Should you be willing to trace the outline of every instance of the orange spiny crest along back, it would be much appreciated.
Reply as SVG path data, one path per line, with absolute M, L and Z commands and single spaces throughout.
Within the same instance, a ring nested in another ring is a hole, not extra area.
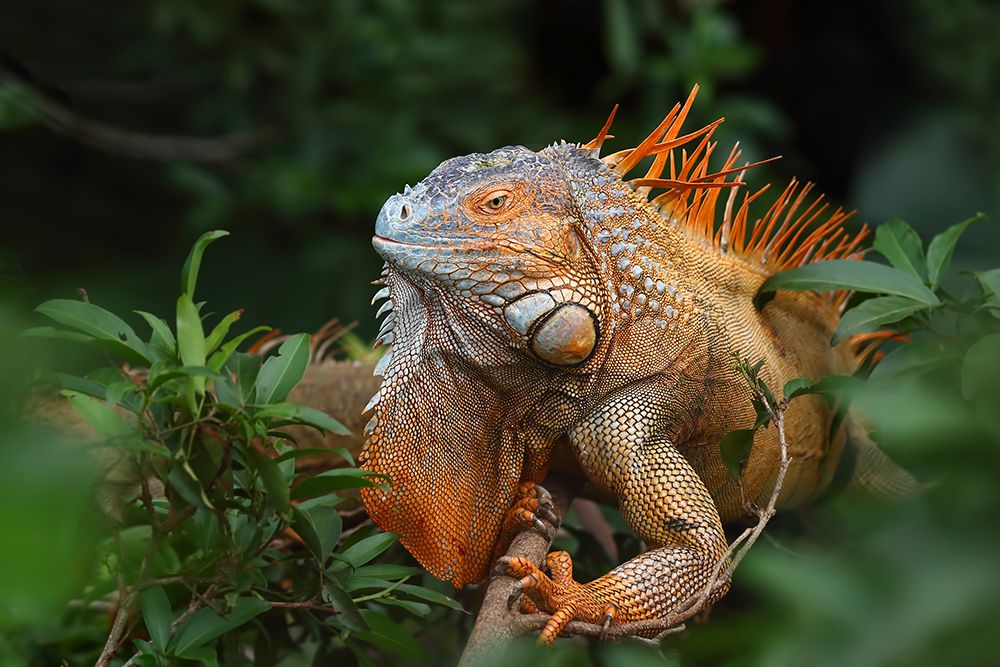
M 766 185 L 755 192 L 739 194 L 746 171 L 775 160 L 781 156 L 739 165 L 741 154 L 738 144 L 733 147 L 719 171 L 709 171 L 709 161 L 718 145 L 711 138 L 724 119 L 720 118 L 700 129 L 679 135 L 699 89 L 695 85 L 685 103 L 675 105 L 656 128 L 637 146 L 610 154 L 600 159 L 624 179 L 645 158 L 654 157 L 645 175 L 626 181 L 649 199 L 649 203 L 663 218 L 691 235 L 708 241 L 721 252 L 731 253 L 763 266 L 771 273 L 822 260 L 860 258 L 863 254 L 861 244 L 870 232 L 866 224 L 853 236 L 842 224 L 855 213 L 838 207 L 832 211 L 822 195 L 811 198 L 813 185 L 793 179 L 769 209 L 754 222 L 750 223 L 750 205 L 771 187 Z M 609 135 L 617 104 L 596 138 L 580 146 L 597 154 Z M 841 304 L 847 296 L 845 292 L 834 293 L 834 302 Z M 653 189 L 663 189 L 662 193 L 650 198 Z M 681 147 L 694 144 L 690 150 Z

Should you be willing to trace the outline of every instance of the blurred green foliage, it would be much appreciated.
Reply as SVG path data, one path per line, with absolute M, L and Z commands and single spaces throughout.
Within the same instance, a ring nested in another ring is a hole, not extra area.
M 99 650 L 109 617 L 63 604 L 82 600 L 85 583 L 109 582 L 108 525 L 88 502 L 97 471 L 92 457 L 47 431 L 15 424 L 26 386 L 41 367 L 83 374 L 99 359 L 16 333 L 44 322 L 29 311 L 43 300 L 75 298 L 79 286 L 112 312 L 176 312 L 176 272 L 193 238 L 215 226 L 239 231 L 203 270 L 198 294 L 223 313 L 245 307 L 247 320 L 274 323 L 288 330 L 314 330 L 330 316 L 359 321 L 363 337 L 375 333 L 368 300 L 379 263 L 369 245 L 372 222 L 385 197 L 418 180 L 444 158 L 518 142 L 536 148 L 557 139 L 588 140 L 618 101 L 617 146 L 630 145 L 697 81 L 702 87 L 692 124 L 725 115 L 719 139 L 742 142 L 749 160 L 782 153 L 786 158 L 751 182 L 807 177 L 870 223 L 901 215 L 926 239 L 978 209 L 1000 220 L 1000 41 L 1000 8 L 985 0 L 815 3 L 624 0 L 478 3 L 326 0 L 158 0 L 101 11 L 86 3 L 55 0 L 0 12 L 0 150 L 3 239 L 0 250 L 0 474 L 0 623 L 3 654 L 27 656 L 36 664 L 86 664 Z M 1000 648 L 998 559 L 1000 494 L 994 346 L 974 347 L 992 311 L 1000 225 L 976 224 L 956 246 L 942 311 L 910 312 L 919 371 L 899 376 L 861 399 L 887 450 L 935 488 L 914 503 L 881 507 L 844 497 L 777 519 L 738 572 L 735 588 L 706 622 L 667 642 L 659 652 L 633 646 L 595 647 L 568 642 L 540 655 L 527 643 L 504 658 L 511 664 L 558 664 L 893 665 L 988 664 Z M 150 137 L 200 137 L 225 160 L 134 159 L 53 130 L 32 102 L 39 96 L 77 116 Z M 424 621 L 404 621 L 433 665 L 454 663 L 470 620 L 437 607 Z M 571 515 L 563 545 L 575 551 L 580 577 L 600 575 L 611 564 Z M 299 651 L 283 658 L 286 666 L 346 658 L 317 634 L 295 635 Z M 612 511 L 623 557 L 640 548 Z M 234 137 L 252 144 L 233 158 L 226 154 Z M 404 554 L 390 550 L 384 558 L 406 564 Z M 173 609 L 186 591 L 170 590 Z M 89 591 L 95 601 L 110 589 Z
M 410 565 L 371 563 L 395 543 L 395 536 L 367 524 L 345 528 L 339 507 L 358 503 L 343 492 L 387 481 L 357 468 L 347 450 L 324 450 L 332 470 L 297 473 L 295 460 L 316 451 L 299 447 L 281 426 L 303 425 L 346 435 L 350 431 L 323 412 L 284 400 L 306 371 L 311 355 L 309 335 L 288 336 L 268 359 L 237 349 L 266 326 L 229 336 L 242 311 L 233 311 L 210 328 L 204 302 L 195 304 L 194 294 L 205 248 L 228 232 L 207 232 L 195 244 L 184 265 L 173 324 L 146 311 L 138 311 L 151 333 L 141 337 L 123 318 L 88 301 L 55 299 L 35 309 L 59 325 L 30 328 L 21 337 L 70 341 L 108 352 L 114 361 L 82 376 L 59 372 L 53 376 L 67 402 L 51 403 L 39 394 L 29 397 L 52 434 L 63 431 L 65 443 L 50 445 L 41 425 L 32 430 L 17 424 L 16 415 L 4 415 L 2 434 L 11 440 L 0 453 L 5 513 L 28 502 L 28 512 L 12 512 L 3 529 L 16 540 L 0 551 L 0 625 L 10 639 L 0 644 L 0 657 L 42 664 L 72 663 L 125 664 L 159 667 L 180 661 L 230 665 L 242 663 L 276 664 L 310 640 L 372 665 L 365 643 L 408 659 L 423 659 L 422 646 L 388 613 L 391 607 L 410 617 L 428 618 L 434 605 L 460 609 L 448 596 L 408 581 L 426 576 Z M 59 414 L 60 404 L 76 412 L 77 420 Z

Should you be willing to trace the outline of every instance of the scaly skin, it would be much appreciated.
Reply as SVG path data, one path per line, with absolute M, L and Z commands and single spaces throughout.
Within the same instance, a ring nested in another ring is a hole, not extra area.
M 677 139 L 691 99 L 637 148 L 599 160 L 596 155 L 607 129 L 590 145 L 558 143 L 538 152 L 518 146 L 447 160 L 414 188 L 389 198 L 379 215 L 373 245 L 386 261 L 382 296 L 391 299 L 380 342 L 393 346 L 377 372 L 384 376 L 360 465 L 392 477 L 392 490 L 373 488 L 361 491 L 371 517 L 384 529 L 398 531 L 402 542 L 430 572 L 457 585 L 482 579 L 511 523 L 504 515 L 515 499 L 524 524 L 522 482 L 541 482 L 556 444 L 567 442 L 585 476 L 618 504 L 626 522 L 650 549 L 589 584 L 574 582 L 568 555 L 550 556 L 551 579 L 526 561 L 504 562 L 507 573 L 518 577 L 539 608 L 554 615 L 541 638 L 549 642 L 569 620 L 616 623 L 663 617 L 705 586 L 727 546 L 721 523 L 745 515 L 744 497 L 720 460 L 718 442 L 725 433 L 754 423 L 749 389 L 732 368 L 732 354 L 765 360 L 764 378 L 774 388 L 795 377 L 850 373 L 856 362 L 848 346 L 828 346 L 839 316 L 836 297 L 781 292 L 759 312 L 751 302 L 761 283 L 777 268 L 821 257 L 852 256 L 855 244 L 821 244 L 840 235 L 841 213 L 808 239 L 791 238 L 815 217 L 787 223 L 803 198 L 789 189 L 749 237 L 745 205 L 734 216 L 730 199 L 716 234 L 718 194 L 735 185 L 725 177 L 738 171 L 734 151 L 721 173 L 707 174 L 708 137 L 714 127 Z M 784 418 L 793 460 L 778 502 L 782 508 L 801 504 L 825 490 L 844 444 L 846 428 L 827 438 L 833 414 L 818 397 L 804 397 L 791 404 Z M 772 492 L 780 458 L 775 429 L 759 430 L 742 479 L 747 501 L 763 502 Z M 669 149 L 699 135 L 705 138 L 668 179 L 659 181 Z M 646 154 L 659 155 L 645 179 L 626 183 L 621 176 Z M 666 195 L 648 201 L 651 187 L 667 187 Z M 762 228 L 786 215 L 778 231 Z

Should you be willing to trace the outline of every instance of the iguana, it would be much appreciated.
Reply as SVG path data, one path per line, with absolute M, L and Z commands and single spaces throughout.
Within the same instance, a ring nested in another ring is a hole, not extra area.
M 738 197 L 746 165 L 735 146 L 718 171 L 709 171 L 717 122 L 682 136 L 681 130 L 698 88 L 634 148 L 599 157 L 615 112 L 590 143 L 556 143 L 538 152 L 518 146 L 446 160 L 419 183 L 388 199 L 377 218 L 373 247 L 385 259 L 378 315 L 386 317 L 377 342 L 390 346 L 375 371 L 385 379 L 367 409 L 374 409 L 359 465 L 389 476 L 391 486 L 363 489 L 363 503 L 378 526 L 398 533 L 403 544 L 430 572 L 459 586 L 485 577 L 511 508 L 522 515 L 538 505 L 531 484 L 543 481 L 556 449 L 567 449 L 591 484 L 618 504 L 624 519 L 649 549 L 589 584 L 576 583 L 566 554 L 550 556 L 551 578 L 530 563 L 506 563 L 506 573 L 519 577 L 537 607 L 553 615 L 541 638 L 550 642 L 571 619 L 608 624 L 663 617 L 704 586 L 728 547 L 722 523 L 745 516 L 746 501 L 763 502 L 772 494 L 780 456 L 775 429 L 759 430 L 742 474 L 742 489 L 720 460 L 719 441 L 727 432 L 754 424 L 749 388 L 733 368 L 733 353 L 765 361 L 763 376 L 772 387 L 794 377 L 852 373 L 859 361 L 849 344 L 829 345 L 847 295 L 781 292 L 758 311 L 753 298 L 769 274 L 807 262 L 859 256 L 867 228 L 852 237 L 842 226 L 849 213 L 810 197 L 811 186 L 792 181 L 763 216 L 751 224 L 749 207 L 762 191 Z M 826 489 L 848 441 L 857 449 L 858 477 L 876 489 L 906 491 L 916 483 L 873 445 L 853 417 L 828 438 L 833 412 L 820 397 L 808 396 L 790 403 L 784 420 L 792 459 L 778 507 L 790 508 L 814 498 Z M 630 177 L 640 161 L 652 157 L 645 175 Z

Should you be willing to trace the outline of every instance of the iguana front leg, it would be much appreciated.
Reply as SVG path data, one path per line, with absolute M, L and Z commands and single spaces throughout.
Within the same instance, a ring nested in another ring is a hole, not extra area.
M 618 400 L 593 416 L 570 434 L 579 463 L 592 481 L 617 497 L 624 520 L 651 549 L 590 583 L 580 584 L 572 580 L 572 565 L 567 553 L 550 554 L 548 564 L 553 576 L 549 577 L 528 562 L 517 558 L 506 562 L 506 573 L 521 578 L 521 587 L 541 609 L 553 615 L 539 639 L 549 644 L 571 619 L 600 624 L 620 623 L 661 618 L 672 612 L 707 585 L 727 546 L 718 511 L 704 484 L 681 453 L 656 428 L 662 425 L 649 414 L 648 403 L 628 398 Z

